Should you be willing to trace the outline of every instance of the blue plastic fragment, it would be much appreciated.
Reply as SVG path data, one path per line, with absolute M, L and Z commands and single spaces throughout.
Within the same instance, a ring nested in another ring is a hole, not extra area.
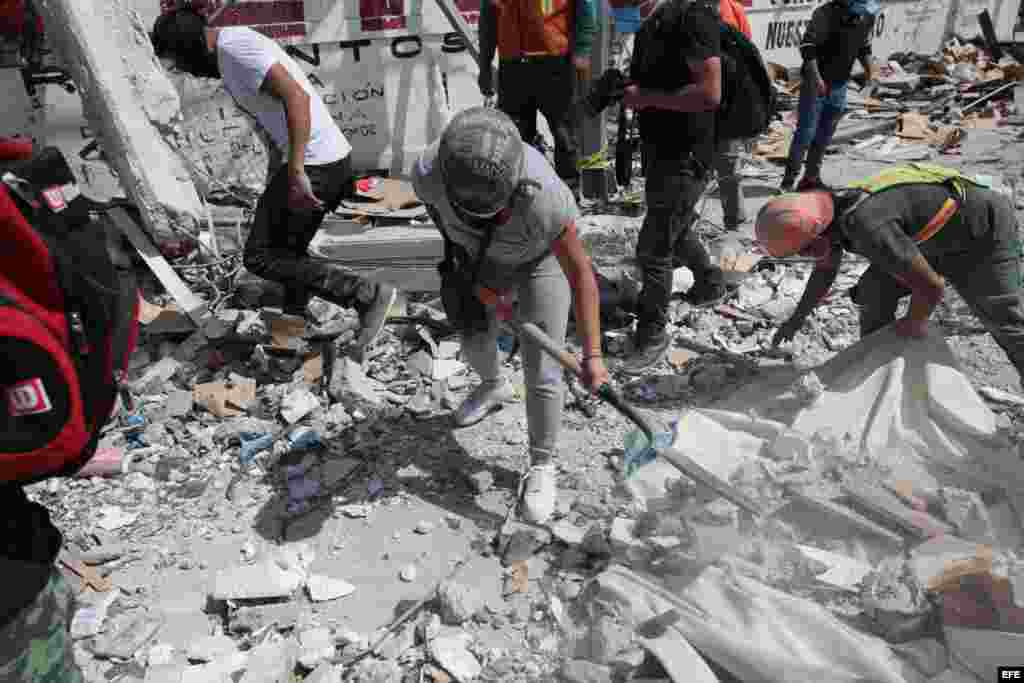
M 243 432 L 238 435 L 241 443 L 241 449 L 239 457 L 241 464 L 246 465 L 250 463 L 260 451 L 265 450 L 273 445 L 274 439 L 274 435 L 266 433 Z
M 498 337 L 497 344 L 500 351 L 506 353 L 511 353 L 515 347 L 515 336 L 510 334 L 503 334 Z
M 631 478 L 639 468 L 655 460 L 658 449 L 670 447 L 675 439 L 674 429 L 677 425 L 673 424 L 673 432 L 659 432 L 654 435 L 654 447 L 652 447 L 643 431 L 635 430 L 627 435 L 625 439 L 625 478 Z
M 377 496 L 382 492 L 384 488 L 384 484 L 382 480 L 378 479 L 373 479 L 368 482 L 368 493 L 371 498 Z
M 290 449 L 295 450 L 310 448 L 315 448 L 321 446 L 322 444 L 319 434 L 311 428 L 303 427 L 292 432 L 288 437 L 288 441 Z

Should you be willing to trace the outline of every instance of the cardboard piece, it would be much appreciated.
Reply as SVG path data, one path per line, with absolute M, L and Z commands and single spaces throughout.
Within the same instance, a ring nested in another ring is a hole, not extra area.
M 223 382 L 201 384 L 194 386 L 194 398 L 197 404 L 202 405 L 213 414 L 219 417 L 232 417 L 244 415 L 245 411 L 241 407 L 256 399 L 256 384 L 254 380 L 230 384 Z
M 324 360 L 321 353 L 317 352 L 307 356 L 302 365 L 304 380 L 307 384 L 315 385 L 323 378 L 324 372 Z
M 264 312 L 264 316 L 271 338 L 271 342 L 267 347 L 273 350 L 293 351 L 298 350 L 304 346 L 304 337 L 307 331 L 305 318 L 289 315 L 282 315 Z
M 73 557 L 63 550 L 59 556 L 59 560 L 60 564 L 81 578 L 81 591 L 89 587 L 98 592 L 107 592 L 113 588 L 113 584 L 109 578 L 103 577 L 92 567 L 86 565 L 78 559 Z

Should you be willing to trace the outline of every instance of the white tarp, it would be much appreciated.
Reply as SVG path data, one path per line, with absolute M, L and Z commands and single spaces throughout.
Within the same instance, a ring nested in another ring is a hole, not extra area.
M 677 595 L 621 566 L 613 566 L 597 577 L 599 599 L 614 606 L 635 623 L 641 644 L 657 657 L 675 683 L 718 681 L 695 653 L 695 649 L 745 683 L 817 683 L 824 681 L 839 683 L 909 683 L 902 665 L 883 640 L 856 631 L 813 602 L 784 593 L 751 579 L 714 567 L 707 568 L 690 586 Z
M 795 373 L 770 376 L 739 391 L 717 409 L 692 410 L 681 415 L 673 446 L 722 477 L 729 478 L 745 463 L 760 460 L 769 464 L 773 445 L 780 434 L 791 431 L 804 438 L 830 434 L 846 444 L 845 449 L 892 470 L 894 476 L 928 486 L 945 485 L 971 489 L 1006 487 L 1012 499 L 1024 478 L 1019 458 L 1007 438 L 999 433 L 995 417 L 963 373 L 946 342 L 935 330 L 926 339 L 906 340 L 888 328 L 871 335 L 814 370 L 825 390 L 808 406 L 791 389 Z M 656 461 L 643 467 L 629 484 L 639 499 L 651 500 L 665 495 L 666 482 L 681 476 L 669 463 Z

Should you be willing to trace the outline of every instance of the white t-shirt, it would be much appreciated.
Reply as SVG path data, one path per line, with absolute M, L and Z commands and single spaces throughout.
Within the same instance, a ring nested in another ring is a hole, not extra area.
M 542 188 L 530 200 L 517 203 L 508 222 L 496 228 L 492 241 L 485 255 L 485 262 L 495 268 L 497 273 L 504 273 L 531 262 L 545 254 L 567 226 L 577 220 L 578 209 L 571 191 L 544 156 L 532 146 L 526 145 L 523 177 L 537 182 Z M 436 162 L 439 142 L 435 142 L 425 149 L 412 170 L 411 179 L 415 191 L 420 200 L 436 208 L 451 240 L 463 247 L 474 257 L 479 248 L 484 232 L 468 226 L 460 220 L 449 202 L 438 166 Z
M 289 136 L 284 102 L 259 90 L 274 63 L 281 63 L 309 95 L 311 124 L 310 137 L 305 150 L 305 164 L 320 165 L 336 162 L 350 154 L 351 146 L 330 114 L 323 101 L 301 68 L 275 41 L 247 27 L 220 28 L 217 39 L 217 56 L 225 88 L 241 108 L 251 114 L 268 133 L 286 159 L 289 148 Z

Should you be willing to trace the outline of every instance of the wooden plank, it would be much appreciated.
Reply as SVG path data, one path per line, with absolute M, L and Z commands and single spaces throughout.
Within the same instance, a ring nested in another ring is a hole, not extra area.
M 129 240 L 140 256 L 185 314 L 197 325 L 201 325 L 208 313 L 207 304 L 193 293 L 160 253 L 150 238 L 134 220 L 120 207 L 109 210 L 108 215 L 113 223 Z
M 908 507 L 893 493 L 881 486 L 867 481 L 855 479 L 846 479 L 842 485 L 842 492 L 852 500 L 856 506 L 885 524 L 894 528 L 911 537 L 922 540 L 945 533 L 952 534 L 956 532 L 952 526 L 926 513 Z
M 857 531 L 884 539 L 899 547 L 905 544 L 903 537 L 877 524 L 857 513 L 831 501 L 794 491 L 789 497 L 825 515 L 839 520 L 849 525 L 853 531 Z

